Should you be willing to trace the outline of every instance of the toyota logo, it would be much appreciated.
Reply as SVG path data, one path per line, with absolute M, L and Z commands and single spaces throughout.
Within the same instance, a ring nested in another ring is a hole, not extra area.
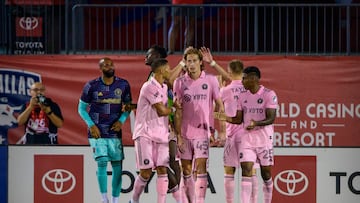
M 274 185 L 278 192 L 284 195 L 289 196 L 294 196 L 299 195 L 306 191 L 308 187 L 309 181 L 305 174 L 299 171 L 295 170 L 285 170 L 276 175 L 275 179 L 274 180 Z
M 63 195 L 68 193 L 72 191 L 74 188 L 76 184 L 76 180 L 74 175 L 70 172 L 66 170 L 62 169 L 53 169 L 44 174 L 42 178 L 42 186 L 44 190 L 51 194 L 58 195 Z
M 22 29 L 27 30 L 33 30 L 37 27 L 39 23 L 37 18 L 35 17 L 21 17 L 19 21 L 19 25 Z

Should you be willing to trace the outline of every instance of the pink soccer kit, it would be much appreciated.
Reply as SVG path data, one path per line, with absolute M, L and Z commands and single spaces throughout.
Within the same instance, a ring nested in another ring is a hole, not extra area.
M 266 119 L 266 109 L 278 109 L 278 101 L 275 92 L 262 86 L 261 86 L 257 93 L 253 94 L 249 91 L 243 92 L 240 97 L 238 104 L 238 109 L 243 111 L 243 124 L 244 128 L 250 125 L 250 121 L 253 120 L 258 121 Z M 274 130 L 273 125 L 268 125 L 264 126 L 257 126 L 251 130 L 245 130 L 245 133 L 242 137 L 242 150 L 248 150 L 255 151 L 255 153 L 260 153 L 259 149 L 264 148 L 269 150 L 273 148 L 273 138 Z M 257 157 L 246 157 L 248 153 L 243 153 L 242 161 L 251 161 L 255 162 L 255 160 L 250 160 Z M 260 160 L 260 164 L 263 165 L 265 160 Z M 266 160 L 268 161 L 274 161 L 272 160 Z
M 244 132 L 243 126 L 236 124 L 226 123 L 226 133 L 227 139 L 224 148 L 224 166 L 239 167 L 239 159 L 240 155 L 238 150 L 241 139 L 241 136 Z M 240 93 L 246 91 L 243 86 L 241 80 L 233 80 L 230 84 L 223 88 L 221 92 L 221 98 L 224 104 L 225 114 L 230 117 L 235 117 L 237 110 L 237 103 L 240 96 Z
M 168 139 L 169 135 L 168 118 L 167 116 L 159 117 L 157 114 L 156 109 L 151 106 L 162 101 L 166 106 L 167 98 L 167 86 L 164 84 L 160 84 L 153 78 L 144 84 L 142 88 L 141 87 L 137 108 L 133 138 L 135 141 L 135 146 L 137 157 L 137 164 L 138 168 L 146 168 L 158 166 L 167 166 L 169 157 L 168 148 Z
M 148 82 L 144 83 L 140 91 L 139 100 L 138 100 L 133 138 L 135 140 L 137 137 L 142 136 L 146 137 L 156 142 L 163 143 L 168 143 L 169 134 L 168 119 L 166 116 L 160 117 L 158 115 L 155 108 L 152 107 L 152 105 L 157 103 L 162 102 L 166 105 L 168 97 L 167 96 L 167 86 L 164 84 L 160 84 L 152 77 Z
M 177 78 L 174 83 L 174 90 L 175 98 L 181 102 L 183 110 L 182 115 L 182 134 L 185 138 L 189 139 L 193 139 L 203 137 L 207 138 L 211 135 L 210 130 L 211 125 L 210 118 L 212 113 L 213 105 L 213 101 L 219 97 L 219 85 L 217 80 L 215 76 L 206 74 L 202 71 L 201 76 L 197 80 L 193 80 L 187 73 L 181 77 Z

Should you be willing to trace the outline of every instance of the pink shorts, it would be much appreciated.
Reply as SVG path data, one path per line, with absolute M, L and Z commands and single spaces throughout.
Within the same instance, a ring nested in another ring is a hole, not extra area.
M 201 158 L 208 158 L 209 156 L 209 140 L 207 137 L 196 139 L 188 139 L 183 137 L 184 149 L 182 153 L 181 151 L 180 157 L 181 159 L 186 160 L 191 160 Z
M 251 162 L 256 163 L 257 161 L 260 165 L 261 166 L 269 166 L 274 165 L 274 161 L 273 146 L 271 145 L 268 146 L 252 148 L 240 148 L 240 162 Z
M 135 141 L 136 163 L 137 169 L 144 169 L 155 168 L 159 166 L 163 166 L 168 167 L 169 165 L 169 148 L 168 143 L 158 143 L 151 140 L 145 137 L 138 137 Z

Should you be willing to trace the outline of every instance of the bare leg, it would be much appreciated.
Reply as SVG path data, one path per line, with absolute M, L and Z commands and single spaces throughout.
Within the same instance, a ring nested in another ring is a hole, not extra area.
M 194 46 L 194 42 L 195 28 L 195 17 L 189 17 L 189 18 L 186 23 L 185 38 L 185 48 L 189 47 L 190 46 Z
M 169 54 L 173 53 L 175 50 L 175 45 L 178 38 L 178 36 L 180 29 L 180 25 L 181 17 L 179 16 L 173 16 L 172 21 L 172 23 L 168 33 L 168 50 Z

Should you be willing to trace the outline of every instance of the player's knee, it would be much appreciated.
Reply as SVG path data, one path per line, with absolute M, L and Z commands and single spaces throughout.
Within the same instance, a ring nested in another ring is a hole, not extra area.
M 152 170 L 150 169 L 141 169 L 139 175 L 145 180 L 149 180 L 152 174 Z
M 271 177 L 271 170 L 267 169 L 268 168 L 263 168 L 261 171 L 261 175 L 263 180 L 265 180 L 265 181 L 270 179 Z
M 156 168 L 157 174 L 161 175 L 162 174 L 167 174 L 167 168 L 163 166 L 160 166 Z

